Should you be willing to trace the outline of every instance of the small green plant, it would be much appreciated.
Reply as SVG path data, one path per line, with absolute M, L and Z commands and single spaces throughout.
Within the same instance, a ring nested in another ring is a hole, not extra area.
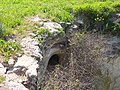
M 47 37 L 51 35 L 51 33 L 48 29 L 44 28 L 40 28 L 38 32 L 39 35 L 43 35 L 47 36 Z
M 5 82 L 5 77 L 1 75 L 0 76 L 0 82 L 1 84 L 4 80 Z
M 0 23 L 0 37 L 3 37 L 5 35 L 6 31 L 3 25 L 3 24 Z
M 40 44 L 46 37 L 52 36 L 51 35 L 51 33 L 48 29 L 44 28 L 37 28 L 37 31 L 34 31 L 38 34 L 38 38 L 37 38 Z
M 5 41 L 1 39 L 0 40 L 0 54 L 4 56 L 4 62 L 6 62 L 10 56 L 14 55 L 19 49 L 20 51 L 20 46 L 16 43 L 9 41 Z
M 61 28 L 54 28 L 60 31 L 60 33 L 64 34 L 64 30 Z

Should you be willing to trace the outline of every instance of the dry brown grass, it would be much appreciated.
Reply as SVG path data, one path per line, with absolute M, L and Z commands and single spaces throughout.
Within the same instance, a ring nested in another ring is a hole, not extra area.
M 65 53 L 66 53 L 64 57 L 65 63 L 67 63 L 66 66 L 59 65 L 53 66 L 48 66 L 48 68 L 44 76 L 44 79 L 41 85 L 41 90 L 96 90 L 96 88 L 94 84 L 94 76 L 101 73 L 97 72 L 99 71 L 99 67 L 95 62 L 98 58 L 99 60 L 100 52 L 100 48 L 101 48 L 103 44 L 102 43 L 102 37 L 94 33 L 85 33 L 75 32 L 67 36 L 72 38 L 69 38 L 69 47 L 67 48 Z M 52 69 L 53 68 L 55 69 Z

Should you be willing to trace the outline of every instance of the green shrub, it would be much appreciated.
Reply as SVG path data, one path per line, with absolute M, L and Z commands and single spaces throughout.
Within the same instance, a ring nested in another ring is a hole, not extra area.
M 1 75 L 0 76 L 0 82 L 1 84 L 4 80 L 5 82 L 5 77 Z
M 105 32 L 110 32 L 114 34 L 119 34 L 120 36 L 119 32 L 120 34 L 119 28 L 120 30 L 120 25 L 118 24 L 113 23 L 113 21 L 109 20 L 113 17 L 115 17 L 111 14 L 114 14 L 118 12 L 117 8 L 115 8 L 119 6 L 120 8 L 120 5 L 116 3 L 117 4 L 110 2 L 101 2 L 97 3 L 98 2 L 91 4 L 85 4 L 79 7 L 79 10 L 77 6 L 76 11 L 77 12 L 76 17 L 81 17 L 85 23 L 86 27 L 87 26 L 89 27 L 85 29 L 90 30 L 94 29 L 99 30 Z
M 1 39 L 0 40 L 0 54 L 4 56 L 4 62 L 6 62 L 10 56 L 14 55 L 19 49 L 20 51 L 20 46 L 16 43 L 9 41 L 5 41 Z
M 0 37 L 3 37 L 5 35 L 6 31 L 2 24 L 0 22 Z
M 37 28 L 38 31 L 37 32 L 38 36 L 39 35 L 37 39 L 38 39 L 39 43 L 40 43 L 47 37 L 51 36 L 51 33 L 48 29 L 44 28 Z

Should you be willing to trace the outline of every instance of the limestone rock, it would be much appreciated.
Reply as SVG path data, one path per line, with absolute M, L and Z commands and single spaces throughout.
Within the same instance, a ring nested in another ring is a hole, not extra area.
M 21 46 L 23 47 L 24 54 L 30 55 L 35 57 L 39 57 L 40 53 L 39 54 L 40 50 L 38 46 L 40 44 L 34 39 L 32 39 L 32 38 L 28 36 L 28 37 L 23 38 L 21 42 Z
M 0 68 L 4 68 L 4 67 L 0 62 Z
M 33 63 L 34 63 L 35 59 L 29 56 L 25 55 L 21 56 L 23 57 L 18 58 L 18 60 L 14 66 L 15 67 L 21 66 L 28 67 Z
M 9 67 L 13 67 L 15 63 L 15 60 L 11 59 L 8 60 Z
M 36 62 L 38 61 L 34 62 L 29 66 L 27 72 L 26 70 L 26 75 L 30 77 L 33 76 L 37 76 L 37 74 L 38 62 Z
M 61 25 L 55 22 L 43 22 L 43 27 L 48 29 L 51 33 L 58 32 L 60 31 L 57 29 L 62 29 Z
M 36 75 L 37 77 L 37 70 L 38 66 L 37 61 L 33 58 L 29 56 L 23 55 L 22 57 L 18 58 L 18 60 L 14 66 L 13 72 L 17 71 L 22 72 L 23 72 L 28 76 Z
M 15 82 L 11 81 L 7 83 L 8 86 L 10 90 L 28 90 L 25 86 L 20 83 Z
M 6 69 L 0 62 L 0 75 L 4 75 L 6 71 Z
M 20 57 L 24 54 L 22 53 L 16 53 L 17 58 L 18 57 Z
M 8 82 L 12 81 L 20 83 L 27 80 L 27 77 L 26 76 L 22 76 L 18 75 L 15 73 L 9 73 L 5 75 L 6 77 L 6 81 L 4 82 Z
M 9 90 L 8 86 L 0 86 L 0 90 Z
M 115 14 L 119 17 L 120 17 L 120 13 Z

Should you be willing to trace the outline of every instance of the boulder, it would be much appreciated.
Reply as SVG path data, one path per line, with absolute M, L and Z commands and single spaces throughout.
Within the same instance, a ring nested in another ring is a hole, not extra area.
M 18 58 L 18 60 L 14 66 L 14 67 L 23 66 L 27 68 L 28 67 L 33 63 L 35 62 L 35 59 L 29 56 L 25 55 L 21 56 L 23 57 Z
M 45 22 L 41 23 L 41 21 L 40 24 L 42 24 L 43 27 L 48 29 L 50 32 L 50 33 L 59 32 L 59 29 L 62 29 L 61 25 L 55 22 Z
M 36 75 L 37 77 L 37 69 L 38 67 L 37 60 L 36 60 L 32 57 L 25 55 L 21 56 L 23 57 L 18 58 L 18 60 L 14 66 L 13 72 L 14 72 L 18 71 L 22 73 L 22 72 L 26 74 L 28 76 Z

